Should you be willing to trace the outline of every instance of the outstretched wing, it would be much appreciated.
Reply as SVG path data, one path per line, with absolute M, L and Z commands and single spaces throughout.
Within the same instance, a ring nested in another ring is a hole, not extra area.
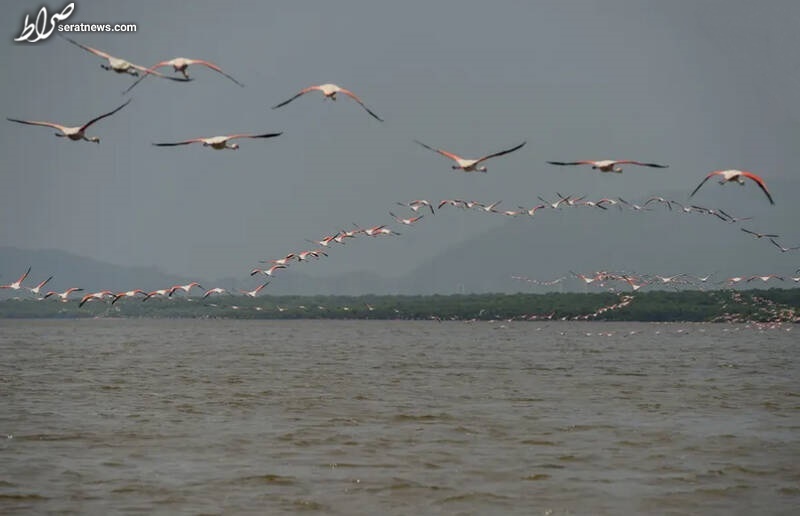
M 434 148 L 423 143 L 417 140 L 412 140 L 416 143 L 432 151 L 436 152 L 457 162 L 462 159 L 461 157 L 452 153 L 440 149 Z
M 110 116 L 114 114 L 123 108 L 130 103 L 132 99 L 130 99 L 117 108 L 109 112 L 99 116 L 91 120 L 83 125 L 80 129 L 82 132 L 94 123 L 102 119 Z
M 149 75 L 161 75 L 154 72 L 154 71 L 159 68 L 164 66 L 168 66 L 172 63 L 169 61 L 162 61 L 149 68 L 139 70 L 143 72 L 141 76 L 135 81 L 125 90 L 123 91 L 123 95 L 128 93 L 131 90 Z
M 248 134 L 237 134 L 228 136 L 228 140 L 240 138 L 270 138 L 279 136 L 283 134 L 281 131 L 277 133 L 270 133 L 254 135 Z
M 28 125 L 32 125 L 50 127 L 59 130 L 63 132 L 64 126 L 55 123 L 43 121 L 31 121 L 16 119 L 8 118 L 6 119 L 10 121 Z
M 548 164 L 560 166 L 567 166 L 584 165 L 593 164 L 593 162 L 589 161 L 583 161 L 565 162 L 551 161 L 547 161 Z
M 475 164 L 480 163 L 494 157 L 496 157 L 511 153 L 523 147 L 526 143 L 524 140 L 522 143 L 512 148 L 484 156 L 478 159 Z
M 716 171 L 708 174 L 700 183 L 691 193 L 689 196 L 691 198 L 708 180 L 715 175 L 716 175 L 720 172 Z
M 615 163 L 620 164 L 629 164 L 648 167 L 659 168 L 669 168 L 669 165 L 663 165 L 655 163 L 646 163 L 633 160 L 622 160 Z
M 286 105 L 296 99 L 305 94 L 319 88 L 316 86 L 312 86 L 303 89 L 295 95 L 287 100 L 280 103 L 272 107 L 272 109 L 276 109 Z
M 755 174 L 746 171 L 742 171 L 741 174 L 746 177 L 756 182 L 756 183 L 761 189 L 765 194 L 769 200 L 771 204 L 775 204 L 773 199 L 770 193 L 767 188 L 765 183 L 762 178 Z
M 153 143 L 154 146 L 163 146 L 161 147 L 170 146 L 174 146 L 187 145 L 192 143 L 196 143 L 203 142 L 204 139 L 198 138 L 188 140 L 176 142 L 158 143 Z
M 112 56 L 102 51 L 93 48 L 86 45 L 81 44 L 67 37 L 57 33 L 59 35 L 64 39 L 76 46 L 102 58 L 108 59 L 112 58 Z
M 204 60 L 196 59 L 190 59 L 189 62 L 191 64 L 199 64 L 207 67 L 223 75 L 241 87 L 244 87 L 244 84 L 243 84 L 225 72 L 218 66 L 210 62 Z
M 347 95 L 358 103 L 372 116 L 379 121 L 383 122 L 383 119 L 381 118 L 366 106 L 362 100 L 356 95 L 352 92 L 346 89 L 340 89 L 340 93 Z

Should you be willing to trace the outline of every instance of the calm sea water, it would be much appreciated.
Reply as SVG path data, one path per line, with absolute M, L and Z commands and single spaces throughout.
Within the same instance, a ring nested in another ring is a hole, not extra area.
M 789 326 L 763 330 L 744 326 L 699 324 L 286 321 L 118 320 L 0 321 L 0 513 L 119 514 L 609 514 L 799 514 L 800 505 L 800 328 Z

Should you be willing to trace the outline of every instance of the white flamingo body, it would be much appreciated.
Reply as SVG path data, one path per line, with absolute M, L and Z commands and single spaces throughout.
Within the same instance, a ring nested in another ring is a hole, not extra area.
M 598 170 L 601 172 L 623 173 L 623 169 L 619 165 L 627 164 L 641 166 L 656 168 L 668 168 L 668 165 L 663 165 L 655 163 L 648 163 L 632 160 L 581 160 L 583 161 L 566 162 L 548 161 L 547 163 L 552 165 L 563 166 L 590 165 L 593 170 Z
M 351 91 L 331 83 L 328 83 L 320 85 L 316 85 L 305 88 L 289 99 L 278 104 L 272 107 L 272 109 L 276 109 L 282 107 L 303 95 L 312 91 L 319 91 L 323 94 L 323 98 L 335 101 L 339 93 L 343 94 L 353 99 L 373 117 L 381 122 L 384 120 L 370 109 L 366 105 L 360 98 Z
M 267 269 L 263 269 L 257 268 L 251 270 L 250 275 L 252 276 L 260 273 L 270 277 L 274 275 L 275 271 L 279 269 L 284 269 L 288 267 L 286 265 L 276 264 Z
M 207 290 L 202 296 L 203 300 L 204 299 L 213 294 L 223 294 L 227 293 L 227 290 L 223 288 L 217 287 Z
M 161 147 L 172 146 L 177 146 L 186 145 L 194 143 L 201 143 L 205 147 L 210 147 L 216 150 L 239 150 L 239 144 L 235 143 L 230 143 L 230 140 L 244 138 L 256 139 L 257 138 L 271 138 L 281 136 L 282 132 L 277 133 L 255 134 L 239 134 L 201 138 L 196 138 L 177 142 L 165 143 L 155 143 L 152 145 Z
M 27 271 L 15 281 L 9 284 L 5 285 L 0 285 L 0 289 L 4 289 L 19 290 L 21 287 L 22 282 L 26 279 L 30 272 L 31 268 L 32 267 L 28 267 Z
M 52 291 L 47 292 L 44 296 L 45 300 L 46 299 L 52 296 L 57 296 L 61 302 L 67 302 L 69 296 L 72 292 L 76 292 L 84 290 L 82 288 L 72 287 L 60 293 Z
M 441 155 L 453 160 L 456 164 L 451 167 L 455 170 L 460 170 L 464 172 L 487 172 L 488 170 L 486 166 L 480 164 L 489 159 L 511 153 L 526 145 L 526 141 L 512 148 L 486 155 L 477 159 L 469 159 L 463 158 L 453 153 L 440 149 L 429 146 L 417 140 L 413 140 L 418 144 Z
M 51 276 L 37 284 L 35 287 L 29 288 L 30 292 L 35 295 L 39 295 L 43 286 L 47 284 L 51 279 L 52 281 L 53 276 L 51 274 Z
M 246 296 L 254 298 L 259 294 L 259 292 L 269 284 L 269 280 L 259 286 L 255 289 L 251 291 L 240 290 L 240 292 Z
M 688 197 L 692 197 L 709 179 L 717 175 L 720 179 L 719 184 L 725 184 L 731 182 L 736 182 L 741 185 L 745 185 L 745 179 L 749 179 L 755 182 L 767 197 L 771 204 L 775 205 L 773 198 L 768 190 L 764 181 L 761 177 L 751 172 L 735 169 L 722 170 L 714 171 L 708 174 L 692 192 Z
M 389 212 L 392 217 L 399 223 L 405 225 L 411 225 L 420 220 L 425 215 L 419 215 L 414 217 L 406 218 L 401 218 L 391 212 Z
M 189 294 L 192 288 L 196 287 L 202 290 L 206 290 L 197 282 L 190 282 L 189 284 L 183 285 L 175 285 L 169 288 L 167 292 L 168 297 L 171 297 L 177 290 L 181 290 L 188 294 Z
M 159 68 L 171 66 L 175 72 L 181 73 L 185 81 L 190 79 L 187 70 L 190 65 L 201 65 L 213 70 L 223 75 L 239 86 L 244 88 L 243 84 L 225 72 L 217 65 L 209 61 L 198 59 L 194 59 L 179 57 L 169 60 L 162 61 L 142 71 L 143 75 L 126 90 L 122 93 L 127 93 L 149 75 L 161 75 L 154 72 Z
M 51 122 L 43 121 L 33 121 L 7 118 L 7 120 L 23 124 L 50 127 L 60 131 L 56 136 L 59 137 L 65 137 L 73 141 L 85 140 L 91 142 L 100 143 L 100 137 L 86 137 L 85 130 L 97 121 L 112 115 L 127 105 L 131 101 L 129 100 L 117 108 L 107 113 L 101 115 L 80 126 L 71 127 Z
M 78 307 L 82 307 L 86 302 L 93 301 L 97 300 L 101 301 L 105 299 L 105 297 L 115 295 L 109 290 L 103 290 L 98 292 L 88 294 L 84 296 L 79 303 Z

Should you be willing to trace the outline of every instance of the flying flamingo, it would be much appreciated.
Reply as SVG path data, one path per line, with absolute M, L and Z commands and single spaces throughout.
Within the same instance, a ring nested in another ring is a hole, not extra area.
M 218 287 L 207 290 L 202 296 L 202 298 L 206 298 L 211 295 L 214 294 L 222 294 L 227 293 L 227 290 L 223 288 Z
M 242 83 L 223 71 L 220 67 L 208 61 L 197 59 L 191 59 L 179 57 L 170 60 L 162 61 L 143 71 L 143 75 L 122 93 L 126 94 L 150 74 L 155 75 L 154 70 L 163 67 L 172 66 L 174 71 L 181 73 L 186 80 L 190 79 L 187 70 L 188 67 L 195 64 L 205 66 L 223 75 L 241 87 L 245 87 Z
M 31 267 L 29 266 L 26 272 L 17 280 L 7 285 L 0 285 L 0 289 L 5 289 L 18 290 L 21 288 L 21 284 L 26 278 L 31 271 Z
M 69 127 L 51 122 L 41 121 L 32 121 L 8 118 L 7 120 L 14 122 L 30 125 L 34 125 L 50 127 L 61 132 L 54 134 L 58 137 L 65 137 L 71 140 L 76 141 L 83 140 L 91 142 L 100 143 L 100 137 L 86 137 L 85 130 L 97 121 L 112 115 L 127 105 L 131 99 L 112 111 L 99 116 L 80 126 Z
M 447 151 L 431 147 L 417 140 L 413 140 L 418 144 L 430 150 L 438 153 L 454 161 L 457 164 L 452 166 L 452 169 L 467 172 L 479 171 L 484 173 L 488 170 L 486 166 L 477 166 L 481 163 L 491 158 L 501 156 L 515 151 L 524 146 L 526 141 L 512 148 L 487 155 L 477 159 L 466 159 Z
M 196 138 L 183 141 L 168 143 L 153 143 L 153 145 L 162 147 L 167 146 L 175 146 L 186 145 L 194 143 L 202 143 L 204 147 L 210 147 L 216 150 L 221 150 L 226 149 L 235 150 L 239 150 L 239 144 L 233 143 L 229 143 L 229 140 L 241 138 L 270 138 L 280 136 L 282 132 L 270 133 L 254 135 L 246 134 L 238 134 L 223 136 L 219 136 L 203 138 Z
M 197 287 L 202 290 L 206 290 L 197 282 L 192 282 L 185 285 L 175 285 L 169 288 L 167 294 L 170 298 L 177 290 L 181 290 L 188 294 L 193 287 Z
M 598 170 L 602 172 L 607 172 L 622 173 L 623 169 L 617 165 L 625 164 L 649 167 L 658 168 L 668 168 L 668 165 L 663 165 L 655 163 L 647 163 L 631 160 L 599 160 L 595 161 L 589 160 L 582 160 L 584 161 L 567 162 L 547 161 L 548 164 L 562 166 L 585 165 L 591 165 L 592 170 Z
M 114 296 L 113 292 L 109 290 L 103 290 L 98 292 L 88 294 L 84 296 L 79 303 L 78 308 L 82 307 L 86 303 L 93 300 L 103 300 L 107 296 Z
M 400 218 L 390 211 L 389 214 L 399 223 L 405 225 L 409 225 L 413 224 L 425 216 L 421 215 L 409 218 Z
M 412 211 L 416 212 L 424 206 L 427 206 L 430 210 L 432 214 L 435 214 L 434 208 L 430 202 L 426 200 L 413 200 L 407 203 L 397 202 L 398 205 L 409 207 Z
M 157 289 L 159 290 L 155 290 L 148 293 L 143 297 L 142 302 L 144 302 L 153 297 L 159 296 L 160 297 L 169 296 L 170 294 L 170 289 Z
M 784 278 L 778 275 L 774 274 L 767 274 L 769 275 L 759 276 L 753 276 L 749 277 L 746 281 L 749 282 L 754 280 L 759 279 L 763 282 L 767 282 L 771 279 L 776 279 L 780 281 L 784 281 Z
M 52 280 L 53 276 L 51 274 L 51 276 L 41 282 L 34 287 L 28 289 L 32 294 L 37 295 L 41 292 L 41 288 L 51 280 Z
M 349 97 L 356 101 L 359 104 L 372 116 L 383 123 L 383 119 L 381 118 L 366 106 L 362 100 L 352 92 L 335 84 L 327 83 L 320 85 L 316 85 L 305 88 L 291 98 L 272 107 L 274 109 L 282 107 L 308 92 L 315 91 L 321 91 L 325 99 L 336 100 L 336 96 L 340 93 Z
M 730 182 L 737 182 L 741 185 L 745 184 L 745 178 L 748 178 L 754 181 L 765 194 L 769 200 L 771 204 L 775 204 L 773 199 L 767 188 L 763 179 L 759 176 L 751 172 L 734 169 L 730 169 L 728 170 L 721 170 L 712 172 L 708 174 L 692 192 L 689 197 L 693 196 L 708 180 L 714 176 L 720 176 L 719 184 L 724 184 Z
M 281 265 L 287 265 L 291 262 L 293 258 L 297 258 L 295 253 L 289 253 L 284 257 L 279 259 L 275 259 L 266 261 L 261 260 L 260 263 L 271 263 Z
M 134 297 L 138 294 L 142 294 L 146 296 L 148 293 L 143 290 L 139 289 L 134 289 L 136 290 L 132 290 L 115 294 L 114 294 L 113 298 L 111 302 L 112 305 L 116 303 L 120 299 L 124 297 Z
M 250 273 L 251 277 L 259 273 L 272 277 L 277 269 L 283 269 L 287 268 L 286 265 L 276 264 L 267 269 L 254 268 Z
M 517 207 L 521 210 L 524 210 L 524 213 L 526 213 L 530 216 L 534 216 L 536 212 L 536 211 L 549 207 L 545 204 L 539 204 L 528 209 L 527 209 L 521 206 Z
M 318 250 L 303 251 L 297 254 L 297 260 L 301 262 L 303 261 L 307 261 L 309 256 L 313 256 L 318 259 L 319 259 L 321 255 L 328 256 L 323 250 L 317 249 Z
M 44 300 L 52 296 L 58 296 L 61 302 L 68 302 L 68 296 L 73 292 L 83 291 L 82 288 L 73 287 L 68 289 L 61 293 L 56 292 L 52 291 L 47 292 L 44 296 Z
M 115 57 L 107 53 L 89 46 L 81 44 L 65 36 L 60 36 L 74 45 L 108 61 L 100 65 L 103 69 L 115 72 L 121 74 L 128 74 L 134 76 L 139 76 L 139 72 L 144 72 L 147 70 L 145 67 L 131 63 L 123 59 Z M 193 80 L 192 78 L 186 78 L 166 76 L 157 72 L 150 72 L 154 75 L 163 78 L 181 82 L 187 82 Z
M 765 238 L 779 238 L 779 235 L 775 234 L 768 234 L 760 233 L 749 230 L 745 228 L 740 228 L 741 230 L 742 231 L 752 235 L 756 238 L 758 239 Z
M 780 249 L 780 251 L 784 253 L 786 252 L 800 249 L 800 244 L 799 246 L 789 247 L 784 247 L 775 240 L 773 238 L 769 238 L 770 242 L 774 245 Z
M 487 213 L 498 213 L 498 210 L 495 208 L 503 201 L 497 201 L 493 203 L 492 204 L 480 206 L 479 208 Z
M 239 291 L 246 296 L 250 297 L 255 298 L 261 290 L 269 284 L 269 280 L 255 289 L 251 291 L 247 291 L 241 290 Z

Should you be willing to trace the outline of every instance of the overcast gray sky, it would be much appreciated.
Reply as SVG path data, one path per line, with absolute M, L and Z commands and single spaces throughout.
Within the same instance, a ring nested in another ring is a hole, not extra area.
M 72 38 L 144 66 L 178 56 L 210 60 L 247 85 L 244 89 L 204 67 L 190 66 L 191 84 L 149 79 L 132 90 L 130 106 L 90 128 L 101 145 L 55 138 L 51 129 L 0 123 L 2 170 L 0 244 L 25 249 L 58 249 L 120 265 L 157 266 L 165 271 L 207 278 L 243 276 L 259 261 L 312 247 L 306 241 L 358 223 L 365 226 L 392 222 L 388 210 L 403 213 L 396 200 L 460 198 L 529 206 L 558 192 L 596 198 L 615 195 L 639 201 L 654 193 L 682 200 L 712 170 L 737 167 L 763 175 L 777 203 L 772 207 L 754 184 L 721 187 L 711 181 L 695 196 L 695 202 L 756 219 L 747 227 L 781 234 L 786 245 L 800 245 L 797 162 L 800 158 L 800 5 L 795 1 L 697 0 L 511 1 L 296 2 L 124 1 L 78 0 L 69 22 L 137 23 L 137 33 L 73 33 Z M 35 15 L 42 3 L 25 0 L 4 6 L 1 111 L 7 117 L 78 124 L 120 105 L 131 79 L 100 69 L 101 60 L 54 36 L 40 43 L 14 43 L 26 14 Z M 395 276 L 408 272 L 452 246 L 506 223 L 504 218 L 442 211 L 393 239 L 354 242 L 314 265 L 314 275 L 366 270 Z M 780 253 L 767 243 L 754 253 L 737 253 L 753 240 L 739 231 L 726 231 L 719 249 L 719 260 L 740 260 L 742 272 L 763 273 L 763 259 L 784 273 L 796 269 L 798 253 Z M 488 162 L 488 174 L 464 174 L 451 170 L 449 161 L 413 143 L 413 138 L 474 158 L 527 140 L 521 151 Z M 158 149 L 150 143 L 232 133 L 285 131 L 277 139 L 242 141 L 239 151 L 215 151 L 197 146 Z M 629 234 L 630 245 L 663 248 L 664 255 L 686 256 L 698 238 L 678 230 L 652 232 L 643 224 Z M 345 97 L 332 104 L 311 93 L 276 111 L 269 108 L 307 86 L 328 82 L 351 89 L 386 120 L 381 124 Z M 549 166 L 546 160 L 635 159 L 670 164 L 668 170 L 628 167 L 621 175 Z M 575 226 L 586 247 L 606 266 L 603 235 L 587 236 Z M 653 263 L 636 263 L 637 270 L 658 273 Z M 571 226 L 563 225 L 564 238 L 570 239 Z M 530 251 L 543 244 L 531 238 Z M 47 4 L 58 11 L 65 2 Z M 585 218 L 604 215 L 587 210 Z

